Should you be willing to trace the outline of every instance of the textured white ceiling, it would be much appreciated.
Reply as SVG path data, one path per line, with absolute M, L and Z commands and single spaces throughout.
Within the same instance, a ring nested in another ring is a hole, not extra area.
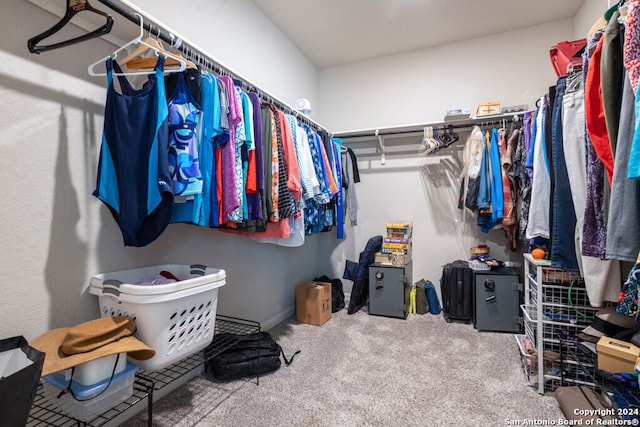
M 508 31 L 568 18 L 573 18 L 586 0 L 252 0 L 296 46 L 319 68 L 334 66 L 366 59 L 445 44 Z

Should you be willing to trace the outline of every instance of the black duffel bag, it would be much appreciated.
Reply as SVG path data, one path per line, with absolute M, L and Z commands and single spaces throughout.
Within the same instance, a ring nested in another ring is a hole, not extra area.
M 312 279 L 315 281 L 318 281 L 327 283 L 331 283 L 332 287 L 332 313 L 335 313 L 341 310 L 345 307 L 345 298 L 342 281 L 338 278 L 332 279 L 325 275 Z
M 219 343 L 236 341 L 232 345 L 205 362 L 206 373 L 219 380 L 229 380 L 271 372 L 277 370 L 281 365 L 280 355 L 284 359 L 286 366 L 291 363 L 298 351 L 288 360 L 281 347 L 271 336 L 268 332 L 261 332 L 244 335 L 238 335 L 226 333 L 215 335 L 213 340 L 209 347 L 214 349 Z

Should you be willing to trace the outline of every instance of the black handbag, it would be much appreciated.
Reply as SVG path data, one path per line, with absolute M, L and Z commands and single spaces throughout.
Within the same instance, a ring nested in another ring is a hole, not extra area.
M 4 426 L 22 426 L 26 424 L 33 400 L 39 383 L 44 361 L 45 354 L 30 346 L 23 336 L 17 336 L 0 340 L 0 423 Z

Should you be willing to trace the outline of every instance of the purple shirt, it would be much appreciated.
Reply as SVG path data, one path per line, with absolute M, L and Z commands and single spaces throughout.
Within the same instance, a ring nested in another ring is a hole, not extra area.
M 236 163 L 234 132 L 235 127 L 241 118 L 238 114 L 238 110 L 237 99 L 235 95 L 235 87 L 232 79 L 228 76 L 222 76 L 218 79 L 224 83 L 226 93 L 229 105 L 229 112 L 228 116 L 229 126 L 229 141 L 221 147 L 222 186 L 222 218 L 223 222 L 227 221 L 231 213 L 241 205 L 236 192 L 236 184 L 235 161 Z

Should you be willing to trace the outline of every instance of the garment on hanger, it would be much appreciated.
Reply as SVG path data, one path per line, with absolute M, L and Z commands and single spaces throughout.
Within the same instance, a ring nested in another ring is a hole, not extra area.
M 528 111 L 523 114 L 523 126 L 518 139 L 514 160 L 514 177 L 516 181 L 517 192 L 516 203 L 518 215 L 518 240 L 522 242 L 527 242 L 526 236 L 526 232 L 531 194 L 531 184 L 529 172 L 526 166 L 531 134 L 532 122 L 532 117 L 535 124 L 535 111 Z
M 627 14 L 625 18 L 625 29 L 623 61 L 629 77 L 635 97 L 635 117 L 635 131 L 631 148 L 627 176 L 632 179 L 640 179 L 640 101 L 637 96 L 637 90 L 640 79 L 640 5 L 637 1 L 628 2 Z
M 284 139 L 288 136 L 285 131 L 285 124 L 284 115 L 272 105 L 270 105 L 273 115 L 273 129 L 275 129 L 275 140 L 277 144 L 273 145 L 277 152 L 278 164 L 278 182 L 277 189 L 273 189 L 277 194 L 277 209 L 274 202 L 274 209 L 276 212 L 273 218 L 281 219 L 290 218 L 293 214 L 294 209 L 293 198 L 289 187 L 291 170 L 294 166 L 293 162 L 288 163 L 287 148 L 288 144 L 291 140 L 290 135 L 286 144 Z M 295 187 L 299 184 L 290 184 Z M 297 171 L 297 163 L 295 167 Z
M 200 106 L 195 100 L 186 84 L 182 73 L 178 73 L 177 82 L 173 92 L 169 98 L 168 108 L 169 112 L 169 171 L 171 176 L 173 191 L 176 196 L 191 196 L 202 193 L 202 177 L 200 172 L 198 150 L 200 143 L 200 136 L 198 126 L 201 111 Z
M 587 140 L 586 152 L 587 160 L 587 170 L 586 201 L 583 228 L 582 251 L 583 255 L 604 258 L 606 251 L 606 221 L 604 215 L 604 203 L 605 198 L 604 187 L 609 185 L 605 180 L 605 168 L 592 143 L 589 122 L 587 85 L 585 81 L 585 116 L 587 132 L 585 136 Z M 596 50 L 602 35 L 602 31 L 589 38 L 584 57 L 583 74 L 588 73 L 592 65 L 591 59 Z M 599 133 L 601 141 L 606 137 L 606 128 L 604 133 Z M 592 87 L 592 91 L 598 90 L 597 87 Z M 596 109 L 600 108 L 596 105 L 592 105 Z M 595 102 L 599 102 L 596 97 Z
M 616 151 L 608 220 L 607 225 L 606 258 L 634 262 L 634 255 L 640 253 L 640 218 L 635 207 L 640 206 L 640 180 L 627 179 L 627 172 L 630 159 L 631 146 L 636 127 L 635 106 L 635 99 L 630 82 L 625 72 L 618 136 L 618 143 Z
M 640 4 L 636 1 L 632 1 L 627 3 L 627 13 L 624 19 L 625 33 L 623 44 L 623 63 L 629 77 L 634 95 L 637 94 L 638 85 L 640 81 Z
M 202 108 L 201 129 L 201 138 L 199 150 L 200 168 L 203 180 L 202 195 L 202 203 L 197 216 L 194 215 L 194 221 L 189 221 L 202 226 L 214 225 L 211 220 L 218 217 L 216 161 L 215 151 L 216 145 L 216 138 L 224 132 L 221 126 L 220 115 L 221 104 L 219 87 L 216 76 L 207 72 L 202 72 L 201 76 L 200 95 Z
M 549 213 L 550 205 L 550 177 L 549 172 L 550 166 L 546 154 L 546 145 L 544 128 L 547 118 L 548 100 L 546 96 L 540 98 L 540 104 L 539 111 L 536 115 L 536 124 L 532 133 L 532 159 L 531 163 L 527 159 L 527 167 L 530 164 L 533 171 L 531 198 L 526 235 L 527 239 L 539 238 L 548 239 L 550 236 Z
M 202 105 L 202 74 L 201 70 L 196 68 L 186 68 L 185 70 L 179 73 L 175 73 L 165 74 L 165 86 L 167 98 L 167 103 L 169 103 L 171 95 L 173 94 L 180 79 L 184 80 L 191 96 L 197 105 Z
M 614 162 L 606 124 L 601 85 L 601 61 L 603 44 L 604 40 L 603 33 L 599 33 L 600 36 L 596 46 L 590 57 L 588 69 L 586 76 L 585 89 L 585 108 L 587 131 L 595 153 L 605 167 L 608 185 L 610 185 L 612 179 Z
M 347 147 L 347 152 L 348 154 L 351 158 L 351 162 L 353 166 L 353 182 L 355 183 L 359 183 L 360 181 L 359 169 L 358 168 L 357 160 L 356 156 L 354 152 L 351 148 Z
M 463 157 L 463 167 L 460 196 L 458 208 L 462 209 L 465 207 L 474 213 L 478 207 L 478 196 L 480 185 L 480 172 L 483 160 L 486 144 L 482 130 L 478 126 L 474 126 L 466 142 Z
M 552 205 L 550 253 L 549 257 L 553 267 L 560 268 L 571 271 L 579 271 L 575 245 L 575 236 L 576 218 L 569 181 L 564 149 L 562 118 L 563 100 L 567 86 L 567 76 L 562 76 L 557 79 L 555 101 L 551 116 L 551 160 L 554 177 L 551 189 Z
M 498 129 L 494 128 L 485 137 L 485 147 L 482 165 L 480 172 L 480 189 L 478 197 L 478 215 L 477 222 L 480 227 L 480 230 L 486 233 L 501 222 L 503 216 L 504 206 L 501 167 L 499 148 L 499 134 Z
M 296 124 L 297 144 L 297 148 L 300 152 L 298 158 L 303 190 L 303 197 L 305 201 L 312 199 L 320 190 L 320 186 L 314 166 L 307 132 L 303 126 Z
M 221 207 L 219 211 L 219 224 L 225 224 L 233 212 L 241 206 L 237 191 L 237 181 L 236 144 L 238 139 L 236 138 L 237 126 L 242 120 L 235 92 L 235 87 L 232 79 L 228 76 L 223 76 L 218 79 L 223 82 L 229 109 L 228 115 L 229 131 L 229 138 L 228 142 L 219 147 L 220 153 L 220 158 L 218 163 L 219 177 L 218 181 L 219 185 L 218 190 L 219 204 Z
M 335 210 L 335 216 L 333 224 L 336 224 L 336 238 L 341 239 L 345 239 L 344 220 L 344 194 L 342 190 L 343 187 L 342 182 L 342 169 L 340 152 L 342 148 L 342 140 L 337 138 L 331 138 L 334 162 L 334 168 L 333 172 L 337 182 L 338 190 L 335 196 L 336 203 Z
M 342 176 L 344 200 L 344 205 L 345 213 L 348 214 L 351 226 L 357 225 L 357 199 L 354 172 L 354 168 L 352 164 L 353 160 L 348 151 L 341 153 L 342 167 Z
M 260 239 L 264 242 L 293 246 L 301 245 L 306 235 L 330 230 L 337 225 L 337 234 L 343 238 L 344 205 L 340 146 L 325 132 L 300 123 L 294 115 L 285 113 L 272 101 L 261 103 L 258 93 L 245 92 L 243 83 L 225 75 L 218 78 L 209 73 L 194 68 L 168 77 L 159 72 L 154 77 L 163 77 L 162 95 L 168 109 L 170 151 L 164 160 L 171 178 L 172 202 L 170 221 L 217 227 L 227 231 Z M 123 85 L 129 94 L 138 94 L 135 88 Z M 151 77 L 142 90 L 148 90 L 151 86 Z M 181 58 L 181 66 L 190 59 Z M 128 120 L 122 120 L 121 124 L 128 126 Z M 306 170 L 303 181 L 301 169 Z M 166 86 L 172 88 L 168 94 Z
M 501 150 L 500 155 L 504 201 L 502 224 L 509 247 L 512 251 L 516 251 L 518 246 L 516 233 L 518 224 L 516 206 L 516 186 L 513 170 L 513 157 L 515 150 L 516 141 L 518 141 L 519 129 L 514 129 L 507 141 L 506 129 L 502 129 L 500 136 Z
M 255 150 L 250 151 L 249 166 L 252 171 L 251 175 L 255 177 L 255 183 L 251 179 L 247 185 L 247 200 L 249 211 L 249 220 L 251 223 L 250 227 L 255 231 L 255 221 L 264 221 L 262 203 L 263 203 L 262 194 L 264 191 L 264 169 L 262 153 L 263 149 L 262 138 L 262 117 L 260 101 L 256 93 L 249 92 L 248 96 L 252 106 L 253 119 L 254 141 Z
M 96 190 L 92 193 L 107 205 L 120 229 L 126 246 L 145 246 L 157 239 L 168 225 L 171 215 L 174 196 L 172 191 L 167 158 L 165 154 L 168 150 L 168 109 L 166 104 L 163 74 L 164 56 L 158 59 L 155 74 L 148 76 L 148 83 L 140 90 L 134 90 L 124 76 L 119 76 L 122 93 L 118 93 L 114 88 L 113 69 L 117 66 L 111 58 L 106 60 L 107 76 L 107 98 L 105 108 L 105 116 Z
M 624 82 L 623 75 L 624 68 L 622 59 L 623 37 L 622 27 L 619 21 L 620 13 L 616 10 L 609 21 L 604 34 L 603 39 L 601 62 L 601 88 L 602 100 L 606 126 L 609 139 L 612 156 L 615 156 L 618 136 L 618 131 L 622 98 L 622 91 Z
M 587 203 L 587 186 L 586 141 L 584 103 L 584 88 L 580 88 L 567 92 L 563 98 L 563 110 L 562 114 L 563 132 L 563 146 L 567 167 L 568 178 L 571 189 L 571 197 L 576 215 L 576 226 L 574 235 L 577 261 L 585 284 L 590 303 L 594 306 L 601 306 L 604 301 L 616 301 L 616 295 L 620 286 L 620 273 L 619 262 L 614 260 L 605 260 L 585 254 L 583 250 L 585 208 Z M 603 173 L 600 178 L 605 178 Z

